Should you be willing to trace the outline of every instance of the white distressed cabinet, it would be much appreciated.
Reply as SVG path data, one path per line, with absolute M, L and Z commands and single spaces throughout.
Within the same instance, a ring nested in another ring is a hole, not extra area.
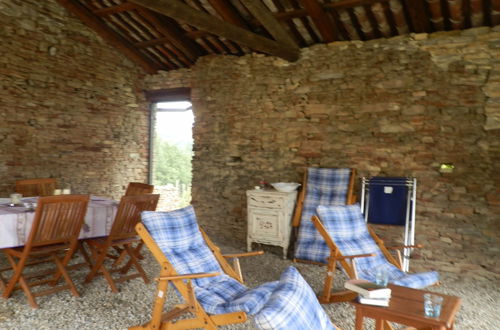
M 252 242 L 280 246 L 283 248 L 283 257 L 285 260 L 290 240 L 291 226 L 291 221 L 297 195 L 297 191 L 289 192 L 281 192 L 273 190 L 247 190 L 247 220 L 248 224 L 247 239 L 247 248 L 250 252 Z

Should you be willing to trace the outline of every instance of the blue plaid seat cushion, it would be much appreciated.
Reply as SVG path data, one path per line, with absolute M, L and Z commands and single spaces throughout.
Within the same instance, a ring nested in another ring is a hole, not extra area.
M 147 211 L 142 213 L 142 222 L 154 240 L 168 259 L 178 274 L 187 274 L 205 272 L 219 272 L 223 275 L 193 280 L 195 295 L 206 312 L 210 314 L 221 314 L 242 311 L 252 316 L 261 310 L 266 304 L 270 307 L 270 298 L 279 285 L 278 281 L 265 283 L 255 288 L 251 289 L 224 273 L 215 257 L 206 244 L 199 229 L 193 207 L 188 207 L 168 212 L 157 212 Z M 286 290 L 294 290 L 293 284 Z M 296 290 L 303 290 L 302 286 Z
M 311 218 L 315 213 L 318 205 L 344 205 L 346 202 L 351 169 L 347 168 L 341 168 L 337 169 L 329 168 L 308 168 L 308 172 L 306 190 L 297 241 L 295 247 L 295 251 L 294 255 L 296 259 L 300 259 L 318 262 L 326 263 L 329 256 L 329 250 L 325 242 L 312 223 Z
M 422 288 L 428 286 L 437 282 L 439 277 L 437 272 L 432 271 L 413 274 L 407 274 L 392 264 L 388 262 L 380 249 L 368 231 L 367 225 L 363 217 L 359 204 L 354 205 L 334 206 L 319 205 L 317 209 L 317 214 L 334 242 L 340 250 L 341 254 L 345 256 L 370 253 L 375 253 L 374 257 L 356 258 L 355 265 L 359 278 L 375 282 L 375 272 L 380 268 L 386 269 L 389 275 L 389 282 L 394 284 L 412 288 Z
M 289 266 L 282 274 L 279 283 L 264 307 L 254 317 L 254 322 L 259 329 L 291 330 L 316 329 L 320 330 L 335 329 L 322 307 L 319 303 L 313 291 L 297 270 L 296 268 Z

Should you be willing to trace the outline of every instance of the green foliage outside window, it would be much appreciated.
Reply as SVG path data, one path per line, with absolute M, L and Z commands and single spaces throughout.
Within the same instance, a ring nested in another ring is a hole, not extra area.
M 160 138 L 156 138 L 154 145 L 154 174 L 153 179 L 154 185 L 162 186 L 167 185 L 173 185 L 179 188 L 182 201 L 180 207 L 189 204 L 191 197 L 192 163 L 191 162 L 193 153 L 191 144 L 180 145 L 172 144 Z

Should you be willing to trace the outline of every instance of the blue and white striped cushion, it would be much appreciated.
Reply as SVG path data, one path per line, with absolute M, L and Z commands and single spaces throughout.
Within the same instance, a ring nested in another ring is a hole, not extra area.
M 223 272 L 218 262 L 206 244 L 198 227 L 194 210 L 192 206 L 169 212 L 155 212 L 147 211 L 142 213 L 142 221 L 152 237 L 175 269 L 178 274 L 187 274 L 205 272 Z M 269 301 L 271 296 L 278 286 L 278 281 L 265 283 L 253 289 L 249 289 L 244 285 L 226 274 L 193 280 L 195 295 L 206 312 L 210 314 L 221 314 L 242 311 L 252 316 L 258 312 L 266 305 L 272 307 Z M 304 288 L 291 285 L 281 292 L 298 290 L 300 293 Z M 301 317 L 308 318 L 307 314 Z
M 332 324 L 322 307 L 319 303 L 313 291 L 297 270 L 293 267 L 288 267 L 283 273 L 280 279 L 279 284 L 262 310 L 255 315 L 254 320 L 256 326 L 260 329 L 291 330 L 316 329 L 319 330 L 336 329 Z
M 310 220 L 315 213 L 318 205 L 344 205 L 347 200 L 348 187 L 351 173 L 351 169 L 347 168 L 341 168 L 337 169 L 329 168 L 308 168 L 307 184 L 298 236 L 295 248 L 295 258 L 306 260 L 326 263 L 329 256 L 329 250 L 325 242 Z
M 374 282 L 376 270 L 384 267 L 389 275 L 389 282 L 395 284 L 413 288 L 422 288 L 430 285 L 438 281 L 438 272 L 428 272 L 413 274 L 406 274 L 394 265 L 389 263 L 376 243 L 371 236 L 368 230 L 367 225 L 363 217 L 359 204 L 354 205 L 334 206 L 319 205 L 317 209 L 317 213 L 330 236 L 344 256 L 371 253 L 377 254 L 372 257 L 357 258 L 355 263 L 357 272 L 359 278 L 368 280 Z

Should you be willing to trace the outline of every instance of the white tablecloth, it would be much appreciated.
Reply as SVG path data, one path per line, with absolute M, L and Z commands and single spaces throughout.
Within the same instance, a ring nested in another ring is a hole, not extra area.
M 30 232 L 34 215 L 34 211 L 30 211 L 23 207 L 9 207 L 10 199 L 1 198 L 0 201 L 0 249 L 10 247 L 20 246 L 24 245 Z M 109 234 L 116 212 L 118 204 L 116 201 L 101 197 L 92 196 L 89 205 L 82 230 L 79 237 L 84 238 L 104 236 Z M 36 197 L 22 199 L 23 202 L 36 202 Z

